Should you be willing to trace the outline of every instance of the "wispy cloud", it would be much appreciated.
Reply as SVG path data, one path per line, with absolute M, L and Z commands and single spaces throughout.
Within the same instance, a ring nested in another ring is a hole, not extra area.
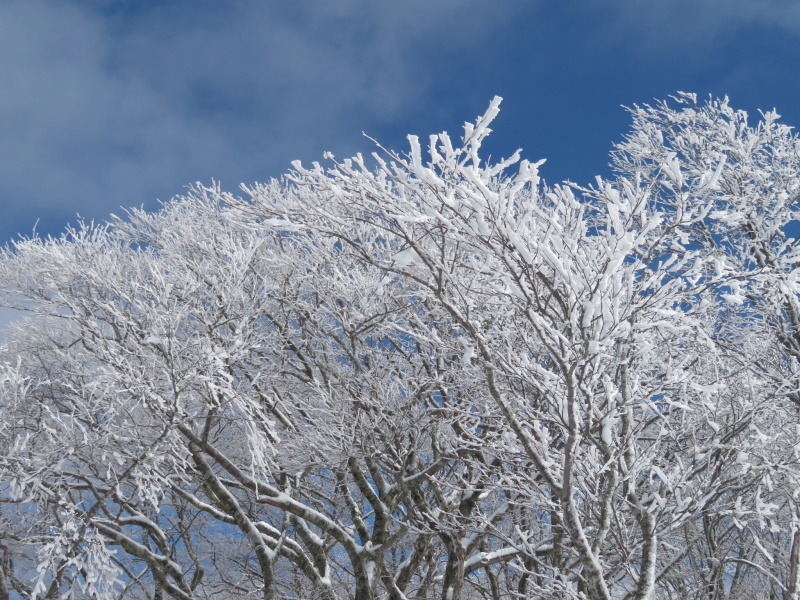
M 622 0 L 614 4 L 616 13 L 616 26 L 607 31 L 611 36 L 625 36 L 619 39 L 620 43 L 632 42 L 649 55 L 673 60 L 677 57 L 685 58 L 690 55 L 699 62 L 706 59 L 700 52 L 727 41 L 745 29 L 751 30 L 755 27 L 766 27 L 781 32 L 795 35 L 800 34 L 800 4 L 793 0 Z
M 296 158 L 317 158 L 325 148 L 347 152 L 364 146 L 359 134 L 398 120 L 417 104 L 425 103 L 439 65 L 497 35 L 513 17 L 531 9 L 531 2 L 498 2 L 489 7 L 478 0 L 410 0 L 400 3 L 377 3 L 364 0 L 269 2 L 245 1 L 212 2 L 198 1 L 127 2 L 123 0 L 12 0 L 0 4 L 0 71 L 4 83 L 0 96 L 0 212 L 4 238 L 16 230 L 30 231 L 36 216 L 59 223 L 79 212 L 100 217 L 121 206 L 138 205 L 179 193 L 183 184 L 220 177 L 227 186 L 279 174 Z

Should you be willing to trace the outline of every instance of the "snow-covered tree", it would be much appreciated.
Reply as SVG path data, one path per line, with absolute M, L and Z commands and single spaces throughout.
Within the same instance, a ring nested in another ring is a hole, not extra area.
M 798 506 L 800 373 L 800 249 L 796 248 L 800 155 L 799 139 L 770 112 L 754 126 L 725 100 L 698 101 L 685 93 L 671 102 L 633 108 L 633 129 L 612 154 L 614 175 L 585 187 L 567 183 L 548 188 L 539 180 L 539 166 L 515 155 L 493 164 L 479 155 L 500 103 L 498 97 L 455 145 L 447 133 L 431 136 L 425 152 L 412 135 L 408 154 L 389 152 L 295 169 L 282 180 L 244 188 L 242 198 L 204 185 L 150 213 L 136 209 L 104 226 L 84 224 L 56 239 L 25 239 L 0 255 L 0 294 L 4 303 L 31 315 L 8 332 L 0 364 L 0 598 L 164 598 L 485 599 L 742 598 L 769 592 L 773 598 L 800 600 L 800 510 Z

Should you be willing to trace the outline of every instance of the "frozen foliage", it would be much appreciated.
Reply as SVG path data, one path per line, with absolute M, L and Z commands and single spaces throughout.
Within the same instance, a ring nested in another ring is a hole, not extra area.
M 388 151 L 307 167 L 297 163 L 284 180 L 243 188 L 244 198 L 202 185 L 153 213 L 135 210 L 106 226 L 83 225 L 60 238 L 20 240 L 0 255 L 0 299 L 30 314 L 8 334 L 0 362 L 0 598 L 220 599 L 245 597 L 341 600 L 479 599 L 800 599 L 800 368 L 800 250 L 797 246 L 800 141 L 772 112 L 753 125 L 724 99 L 700 103 L 684 93 L 668 103 L 632 108 L 633 129 L 612 154 L 615 176 L 589 187 L 542 184 L 539 167 L 516 154 L 495 164 L 479 155 L 501 101 L 498 97 L 456 144 L 447 134 L 431 135 L 426 148 L 412 135 L 408 155 Z

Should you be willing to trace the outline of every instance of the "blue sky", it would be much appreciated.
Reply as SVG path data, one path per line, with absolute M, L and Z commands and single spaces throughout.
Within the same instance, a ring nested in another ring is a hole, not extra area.
M 0 1 L 0 237 L 3 243 L 36 229 L 43 234 L 58 234 L 78 214 L 98 221 L 128 205 L 155 208 L 193 182 L 217 180 L 227 189 L 283 174 L 293 159 L 318 160 L 327 149 L 340 157 L 372 149 L 362 130 L 390 148 L 405 149 L 405 134 L 460 133 L 460 125 L 482 113 L 495 94 L 505 97 L 489 148 L 494 155 L 506 155 L 521 146 L 527 159 L 548 158 L 541 175 L 550 183 L 568 178 L 581 184 L 606 171 L 610 145 L 625 133 L 629 119 L 621 106 L 647 102 L 680 91 L 730 96 L 735 107 L 751 111 L 776 107 L 787 123 L 800 125 L 800 3 L 791 0 L 441 0 L 4 0 Z

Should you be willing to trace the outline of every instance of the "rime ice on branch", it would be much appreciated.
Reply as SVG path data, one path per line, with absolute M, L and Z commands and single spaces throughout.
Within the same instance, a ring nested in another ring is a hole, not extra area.
M 519 151 L 495 164 L 479 155 L 500 99 L 456 141 L 444 133 L 429 137 L 426 149 L 411 135 L 408 155 L 388 151 L 294 169 L 284 180 L 243 188 L 244 199 L 201 184 L 153 213 L 135 210 L 105 226 L 81 225 L 60 238 L 17 241 L 0 255 L 0 298 L 31 315 L 8 334 L 0 365 L 0 598 L 225 598 L 233 596 L 342 599 L 687 598 L 800 597 L 800 533 L 797 504 L 800 319 L 797 234 L 800 152 L 797 137 L 770 112 L 753 126 L 725 100 L 698 101 L 683 93 L 670 102 L 632 108 L 633 129 L 612 153 L 614 176 L 584 188 L 570 183 L 547 187 Z

